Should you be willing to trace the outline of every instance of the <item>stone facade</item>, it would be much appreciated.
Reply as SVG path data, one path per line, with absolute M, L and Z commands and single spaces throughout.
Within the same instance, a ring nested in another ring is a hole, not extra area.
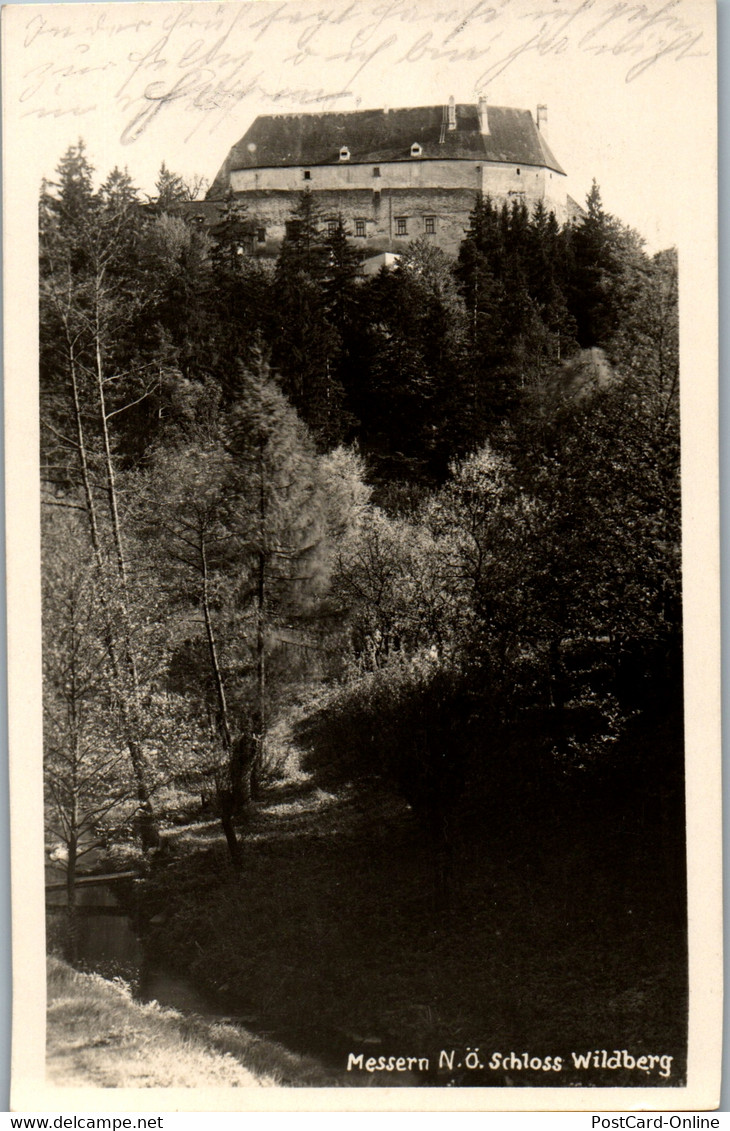
M 446 106 L 404 110 L 304 115 L 274 115 L 258 118 L 229 154 L 208 193 L 208 206 L 232 196 L 245 202 L 252 228 L 254 249 L 262 254 L 276 255 L 301 192 L 311 192 L 326 223 L 335 224 L 341 214 L 353 242 L 369 257 L 383 251 L 398 252 L 413 240 L 423 236 L 450 254 L 457 254 L 478 192 L 499 202 L 524 201 L 531 210 L 539 200 L 562 222 L 573 218 L 577 208 L 565 192 L 565 175 L 545 141 L 546 110 L 538 107 L 538 128 L 529 111 L 487 106 L 483 99 L 477 106 L 456 106 L 452 101 Z

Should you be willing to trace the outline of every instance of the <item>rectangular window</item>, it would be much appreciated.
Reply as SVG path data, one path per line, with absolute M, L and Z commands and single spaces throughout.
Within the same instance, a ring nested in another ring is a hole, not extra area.
M 374 167 L 373 170 L 373 177 L 379 178 L 381 176 L 380 167 Z
M 363 238 L 366 236 L 366 224 L 365 220 L 359 219 L 355 221 L 355 233 L 356 237 Z
M 338 227 L 338 221 L 335 219 L 329 219 L 327 222 L 327 227 L 328 235 L 332 236 L 336 234 Z
M 260 245 L 266 242 L 266 229 L 262 227 L 257 228 L 257 241 Z
M 304 170 L 303 173 L 303 179 L 306 180 L 311 180 L 311 174 L 310 170 Z
M 435 234 L 435 217 L 425 217 L 424 224 L 425 222 L 425 232 L 427 235 L 431 235 Z
M 301 230 L 301 221 L 294 219 L 285 221 L 285 229 L 287 237 L 291 239 L 295 239 L 299 237 Z
M 396 236 L 403 236 L 407 235 L 407 218 L 396 218 Z

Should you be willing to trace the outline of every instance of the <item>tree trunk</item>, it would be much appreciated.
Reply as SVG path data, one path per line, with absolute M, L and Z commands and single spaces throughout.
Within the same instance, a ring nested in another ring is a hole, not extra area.
M 234 821 L 234 810 L 232 790 L 221 789 L 218 794 L 221 811 L 221 822 L 226 839 L 232 865 L 239 871 L 243 865 L 243 851 L 235 830 Z
M 66 873 L 66 894 L 67 898 L 65 950 L 66 957 L 70 964 L 75 965 L 78 957 L 78 920 L 76 894 L 77 838 L 73 832 L 69 838 L 67 847 L 68 855 Z
M 111 627 L 111 617 L 104 585 L 104 563 L 95 504 L 91 483 L 75 354 L 72 340 L 67 338 L 69 364 L 80 467 L 94 556 L 100 578 L 100 599 L 107 623 L 105 643 L 114 679 L 117 685 L 121 684 L 119 659 Z M 137 788 L 137 793 L 141 814 L 140 829 L 143 851 L 158 846 L 160 841 L 159 833 L 151 803 L 151 797 L 144 758 L 138 736 L 137 702 L 135 702 L 135 718 L 131 720 L 128 706 L 122 698 L 122 711 L 126 745 L 129 751 Z M 135 697 L 138 693 L 137 674 L 131 654 L 127 647 L 127 652 Z M 125 591 L 124 596 L 125 628 L 129 628 Z M 101 417 L 105 416 L 103 398 L 100 407 Z M 116 506 L 116 496 L 112 480 L 112 493 Z M 108 432 L 105 421 L 105 436 L 108 443 Z M 126 585 L 126 577 L 123 573 L 123 580 Z
M 230 770 L 232 797 L 235 814 L 243 814 L 248 804 L 252 799 L 252 775 L 256 757 L 256 737 L 245 731 L 234 743 L 231 750 L 230 763 Z
M 232 745 L 232 734 L 225 690 L 218 654 L 217 644 L 213 627 L 210 609 L 209 590 L 209 582 L 205 534 L 201 530 L 200 537 L 200 549 L 203 586 L 202 597 L 203 613 L 210 661 L 215 683 L 220 715 L 220 728 L 226 753 L 230 757 Z
M 256 655 L 257 677 L 257 713 L 254 757 L 251 765 L 250 782 L 251 795 L 254 800 L 260 797 L 266 725 L 266 688 L 265 635 L 267 528 L 266 474 L 265 470 L 264 445 L 263 437 L 259 444 L 259 470 L 260 480 L 259 503 L 260 541 L 257 574 L 257 636 Z
M 127 733 L 126 744 L 129 751 L 135 780 L 139 813 L 138 822 L 141 844 L 144 851 L 159 847 L 161 842 L 159 830 L 152 805 L 147 782 L 145 759 L 138 740 L 131 735 L 129 727 Z
M 108 504 L 111 522 L 116 563 L 121 589 L 120 609 L 124 628 L 124 658 L 132 689 L 132 710 L 125 706 L 125 719 L 129 735 L 127 742 L 136 782 L 140 812 L 139 826 L 143 849 L 158 847 L 160 842 L 159 833 L 152 808 L 144 756 L 138 736 L 140 732 L 140 699 L 139 680 L 136 663 L 131 643 L 128 584 L 124 547 L 120 523 L 116 482 L 106 408 L 101 340 L 101 330 L 98 317 L 99 291 L 102 278 L 97 278 L 97 306 L 94 336 L 95 356 L 95 376 L 97 389 L 98 413 L 103 442 Z
M 266 724 L 266 706 L 265 702 L 266 688 L 265 639 L 265 554 L 262 550 L 259 555 L 257 594 L 257 709 L 255 747 L 251 764 L 250 781 L 251 797 L 256 800 L 260 795 Z
M 212 622 L 209 597 L 209 582 L 205 535 L 201 530 L 200 537 L 200 556 L 203 582 L 202 601 L 204 620 L 210 661 L 215 683 L 220 715 L 220 728 L 227 759 L 228 779 L 226 783 L 216 782 L 217 795 L 222 827 L 225 835 L 232 864 L 237 869 L 242 867 L 243 859 L 242 848 L 235 831 L 234 819 L 242 814 L 248 799 L 245 783 L 244 765 L 245 737 L 233 742 L 225 687 L 219 660 L 217 643 Z
M 112 455 L 104 388 L 103 364 L 100 337 L 101 333 L 97 320 L 95 335 L 95 355 L 96 367 L 95 374 L 97 389 L 99 420 L 103 439 L 104 455 L 107 485 L 107 496 L 111 521 L 117 566 L 122 587 L 124 613 L 128 614 L 128 599 L 126 566 L 119 514 L 115 473 Z M 133 657 L 129 657 L 133 666 Z

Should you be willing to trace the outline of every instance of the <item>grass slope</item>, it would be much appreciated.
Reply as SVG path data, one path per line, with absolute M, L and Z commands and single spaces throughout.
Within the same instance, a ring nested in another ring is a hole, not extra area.
M 316 1065 L 238 1027 L 184 1016 L 153 1003 L 143 1005 L 133 1001 L 124 983 L 106 981 L 97 975 L 78 973 L 61 960 L 51 957 L 48 964 L 47 1069 L 48 1080 L 56 1085 L 119 1088 L 160 1087 L 249 1087 L 286 1084 L 330 1084 Z
M 237 875 L 227 865 L 224 847 L 187 831 L 146 889 L 147 914 L 165 917 L 148 937 L 149 948 L 237 1006 L 255 1027 L 344 1071 L 348 1054 L 427 1056 L 433 1069 L 442 1050 L 478 1048 L 489 1058 L 495 1052 L 570 1058 L 594 1049 L 673 1057 L 671 1076 L 616 1070 L 432 1072 L 409 1083 L 513 1085 L 527 1084 L 678 1085 L 683 1080 L 686 1032 L 686 960 L 681 865 L 673 868 L 663 840 L 661 814 L 655 805 L 604 805 L 601 799 L 581 813 L 577 805 L 527 814 L 497 806 L 470 831 L 466 818 L 454 835 L 450 908 L 435 907 L 432 879 L 434 859 L 422 829 L 405 805 L 387 794 L 316 790 L 260 805 L 247 831 L 243 872 Z M 380 1074 L 369 1082 L 398 1082 Z

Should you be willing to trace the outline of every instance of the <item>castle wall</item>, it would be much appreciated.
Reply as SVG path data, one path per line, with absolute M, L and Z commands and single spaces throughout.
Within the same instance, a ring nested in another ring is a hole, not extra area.
M 548 209 L 554 211 L 557 219 L 561 221 L 565 218 L 566 202 L 565 176 L 544 167 L 524 166 L 489 163 L 482 165 L 480 173 L 480 187 L 484 196 L 489 195 L 498 201 L 522 198 L 530 209 L 537 201 L 542 200 Z
M 354 243 L 373 254 L 383 250 L 398 251 L 418 237 L 425 237 L 450 254 L 455 255 L 467 229 L 477 190 L 499 202 L 523 199 L 529 208 L 542 199 L 562 223 L 566 211 L 565 178 L 544 168 L 493 163 L 481 165 L 470 161 L 426 161 L 416 160 L 371 165 L 312 166 L 310 180 L 303 180 L 304 167 L 235 170 L 230 174 L 231 189 L 247 203 L 249 216 L 257 229 L 256 246 L 261 253 L 276 254 L 301 191 L 310 191 L 320 210 L 323 221 L 334 220 L 341 214 Z M 381 175 L 372 176 L 376 167 Z
M 464 235 L 475 200 L 475 190 L 459 189 L 387 189 L 380 192 L 323 190 L 311 192 L 324 221 L 334 220 L 341 215 L 353 243 L 373 254 L 382 250 L 401 250 L 418 237 L 426 237 L 451 254 L 456 254 Z M 296 200 L 286 191 L 259 190 L 242 194 L 248 208 L 248 215 L 256 231 L 263 230 L 266 234 L 263 242 L 257 237 L 258 251 L 275 254 L 285 235 L 286 223 L 291 219 Z
M 427 188 L 469 188 L 477 192 L 480 178 L 479 167 L 474 161 L 459 160 L 437 161 L 414 158 L 406 161 L 359 164 L 344 162 L 338 165 L 264 168 L 233 170 L 230 175 L 230 184 L 234 193 L 254 189 L 280 189 L 299 192 L 307 188 L 314 191 L 336 189 L 340 190 L 400 188 L 422 187 Z

